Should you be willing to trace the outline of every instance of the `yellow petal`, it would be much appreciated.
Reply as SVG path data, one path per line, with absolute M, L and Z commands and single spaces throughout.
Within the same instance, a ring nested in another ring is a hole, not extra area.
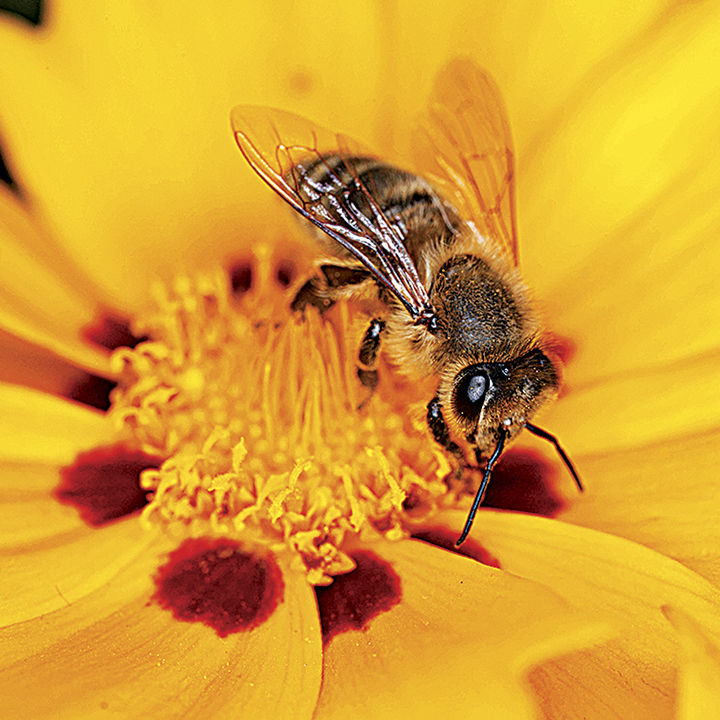
M 0 487 L 0 547 L 2 551 L 11 553 L 13 549 L 24 548 L 46 542 L 52 537 L 62 536 L 69 537 L 71 533 L 84 525 L 75 507 L 59 503 L 52 494 L 59 484 L 59 468 L 53 466 L 23 462 L 17 463 L 3 462 L 2 487 Z
M 79 366 L 107 373 L 108 363 L 103 354 L 80 342 L 81 328 L 90 322 L 100 297 L 87 282 L 71 260 L 61 254 L 14 194 L 4 187 L 0 186 L 0 309 L 0 328 L 51 352 L 71 360 Z
M 531 680 L 543 702 L 544 711 L 551 716 L 601 718 L 615 715 L 631 717 L 645 714 L 650 717 L 667 717 L 671 711 L 678 657 L 677 641 L 662 617 L 661 608 L 668 603 L 680 607 L 698 620 L 710 638 L 720 637 L 720 592 L 707 581 L 681 565 L 639 545 L 612 536 L 540 517 L 483 511 L 475 522 L 474 535 L 508 572 L 548 585 L 573 606 L 622 630 L 621 637 L 593 650 L 587 650 L 545 664 L 531 673 Z M 461 512 L 445 514 L 444 524 L 460 528 L 464 519 Z M 567 693 L 568 682 L 573 686 L 573 693 Z
M 501 718 L 535 717 L 521 677 L 531 663 L 597 641 L 601 628 L 582 622 L 552 592 L 495 569 L 419 541 L 404 541 L 395 543 L 379 542 L 369 546 L 378 558 L 388 562 L 399 578 L 401 597 L 398 604 L 373 618 L 364 629 L 347 631 L 332 638 L 325 649 L 324 680 L 316 718 L 376 717 L 436 718 L 440 712 L 456 716 Z
M 6 557 L 29 555 L 52 565 L 52 573 L 71 576 L 76 567 L 83 568 L 83 543 L 92 541 L 93 529 L 117 522 L 134 514 L 146 504 L 146 494 L 140 484 L 140 472 L 159 466 L 159 458 L 141 453 L 120 443 L 79 454 L 68 467 L 58 467 L 38 462 L 4 462 L 0 495 L 0 547 Z M 28 571 L 22 561 L 12 565 L 22 572 Z M 78 548 L 79 562 L 72 555 L 72 548 Z M 132 534 L 133 523 L 129 523 L 127 531 Z M 60 561 L 54 560 L 59 553 Z
M 153 592 L 151 577 L 158 562 L 159 546 L 142 554 L 93 593 L 50 614 L 0 631 L 0 694 L 3 698 L 3 716 L 9 718 L 93 718 L 115 713 L 125 717 L 197 718 L 266 717 L 311 718 L 321 678 L 320 634 L 313 595 L 303 576 L 284 571 L 284 599 L 266 622 L 251 631 L 220 638 L 210 628 L 198 623 L 183 623 L 148 600 Z
M 559 517 L 566 521 L 593 528 L 638 542 L 681 562 L 720 586 L 720 529 L 716 520 L 716 509 L 720 501 L 720 489 L 716 482 L 720 430 L 708 432 L 613 453 L 603 453 L 583 457 L 581 463 L 582 473 L 587 485 L 587 492 L 569 502 L 560 512 Z
M 77 353 L 78 344 L 68 343 L 55 339 L 47 343 L 33 331 L 29 333 L 39 344 L 19 338 L 15 335 L 0 329 L 0 381 L 32 388 L 47 393 L 67 397 L 89 377 L 104 378 L 110 377 L 108 356 L 84 347 Z M 60 355 L 48 348 L 55 347 Z M 14 327 L 16 331 L 21 332 L 18 325 Z
M 720 260 L 716 240 L 720 227 L 720 212 L 714 200 L 720 189 L 720 179 L 707 164 L 698 162 L 696 168 L 688 161 L 691 169 L 681 168 L 667 181 L 669 186 L 654 202 L 640 208 L 635 216 L 604 238 L 603 245 L 545 298 L 545 311 L 555 331 L 574 340 L 575 351 L 566 373 L 566 381 L 571 387 L 584 386 L 607 378 L 691 362 L 695 358 L 716 355 L 720 344 L 720 304 L 715 281 L 720 271 Z M 720 131 L 718 123 L 713 129 L 713 135 Z
M 715 286 L 720 267 L 717 238 L 720 221 L 716 200 L 720 186 L 717 166 L 707 162 L 707 149 L 719 132 L 717 83 L 708 82 L 707 69 L 718 65 L 716 41 L 720 16 L 714 4 L 666 6 L 629 44 L 617 47 L 558 109 L 555 134 L 528 156 L 519 148 L 521 205 L 519 211 L 525 275 L 542 297 L 548 320 L 561 335 L 572 338 L 577 349 L 565 375 L 571 389 L 598 389 L 580 411 L 583 417 L 598 417 L 591 430 L 602 444 L 607 427 L 630 439 L 623 426 L 629 410 L 635 431 L 648 432 L 639 442 L 651 442 L 658 413 L 689 421 L 688 432 L 696 432 L 699 418 L 687 417 L 685 405 L 701 406 L 700 413 L 717 407 L 717 397 L 705 398 L 705 390 L 718 384 L 706 374 L 695 403 L 687 403 L 693 389 L 672 407 L 647 405 L 640 394 L 604 393 L 603 382 L 610 378 L 645 377 L 642 395 L 651 401 L 657 395 L 669 399 L 662 375 L 682 365 L 692 374 L 699 360 L 702 375 L 708 363 L 717 366 L 720 319 L 720 302 Z M 603 408 L 612 408 L 614 419 L 604 416 Z
M 0 405 L 3 409 L 0 419 L 0 457 L 4 462 L 13 461 L 45 462 L 57 466 L 69 464 L 80 450 L 103 445 L 114 439 L 114 433 L 106 418 L 100 413 L 49 395 L 5 383 L 0 383 Z
M 692 209 L 694 191 L 703 190 L 698 200 L 708 209 L 712 202 L 705 193 L 718 189 L 717 169 L 707 168 L 707 148 L 717 134 L 717 84 L 708 79 L 708 70 L 718 66 L 716 38 L 720 24 L 719 8 L 712 3 L 661 6 L 645 23 L 634 26 L 625 43 L 616 45 L 577 84 L 574 97 L 560 96 L 555 106 L 556 123 L 531 158 L 519 147 L 521 205 L 518 212 L 524 244 L 524 265 L 533 286 L 542 294 L 570 282 L 575 288 L 574 297 L 584 297 L 589 290 L 587 274 L 583 280 L 578 270 L 593 263 L 592 251 L 609 241 L 629 264 L 653 263 L 652 246 L 666 241 L 662 227 L 639 236 L 637 244 L 632 237 L 633 219 L 642 232 L 643 213 L 651 224 L 653 211 L 664 203 Z M 591 271 L 600 286 L 613 284 L 618 294 L 621 288 L 597 266 Z M 627 305 L 639 300 L 630 283 L 622 287 Z M 556 70 L 546 81 L 554 82 L 561 73 Z M 692 183 L 695 172 L 702 178 L 697 186 Z M 572 306 L 557 304 L 573 314 Z
M 572 452 L 573 456 L 591 453 L 606 453 L 707 432 L 720 426 L 720 383 L 718 379 L 718 354 L 697 357 L 665 367 L 638 370 L 573 389 L 545 412 L 542 419 Z
M 23 67 L 22 83 L 15 72 L 0 73 L 0 84 L 9 109 L 4 122 L 15 166 L 62 246 L 81 261 L 97 284 L 109 288 L 120 308 L 138 307 L 152 273 L 166 273 L 184 260 L 188 267 L 235 252 L 251 228 L 265 232 L 269 195 L 239 160 L 227 127 L 227 109 L 241 102 L 282 106 L 364 139 L 371 135 L 384 150 L 408 144 L 410 119 L 425 102 L 433 76 L 448 58 L 463 51 L 495 73 L 507 97 L 520 148 L 539 125 L 555 127 L 557 107 L 567 108 L 566 95 L 587 84 L 588 73 L 620 45 L 633 42 L 657 22 L 658 4 L 652 1 L 614 9 L 599 25 L 594 9 L 549 7 L 539 12 L 536 3 L 519 3 L 500 12 L 495 2 L 435 4 L 427 1 L 390 8 L 382 4 L 309 12 L 307 8 L 283 8 L 282 16 L 244 7 L 237 12 L 192 14 L 194 5 L 155 4 L 152 12 L 114 5 L 77 9 L 70 3 L 52 5 L 47 14 L 47 29 L 32 34 L 0 26 L 3 68 Z M 518 63 L 518 46 L 532 54 L 533 64 Z M 552 144 L 543 139 L 540 145 L 552 156 Z M 606 67 L 593 81 L 600 82 L 610 73 Z M 53 112 L 37 113 L 37 106 L 53 108 Z M 545 193 L 537 198 L 546 208 Z M 83 201 L 91 193 L 95 203 Z
M 0 625 L 5 626 L 49 613 L 72 603 L 103 585 L 121 569 L 134 561 L 149 543 L 148 534 L 135 519 L 99 529 L 78 526 L 67 533 L 24 546 L 5 549 L 0 557 L 0 566 L 5 582 L 5 599 L 0 616 Z
M 70 255 L 79 258 L 92 280 L 107 290 L 119 310 L 142 307 L 153 276 L 216 262 L 255 240 L 251 233 L 266 226 L 270 196 L 245 165 L 235 148 L 228 122 L 229 109 L 240 102 L 291 106 L 307 113 L 310 107 L 304 90 L 294 93 L 294 78 L 309 65 L 314 98 L 331 98 L 362 128 L 376 112 L 367 99 L 373 92 L 379 66 L 365 39 L 371 35 L 376 20 L 362 8 L 344 8 L 336 23 L 330 14 L 286 9 L 283 24 L 277 24 L 277 13 L 243 7 L 233 14 L 226 11 L 197 14 L 193 3 L 157 5 L 152 11 L 111 4 L 80 10 L 71 3 L 58 3 L 49 10 L 46 31 L 33 35 L 7 31 L 2 37 L 2 68 L 23 67 L 22 74 L 0 71 L 0 85 L 11 111 L 3 119 L 14 167 L 52 231 Z M 306 57 L 301 59 L 281 31 L 284 26 L 293 38 L 305 38 Z M 249 212 L 253 199 L 262 198 L 263 216 L 259 226 Z M 362 55 L 363 61 L 351 82 L 341 70 Z M 332 33 L 334 43 L 323 42 Z
M 699 625 L 690 616 L 674 607 L 667 607 L 662 610 L 670 622 L 677 631 L 682 648 L 683 661 L 681 667 L 678 692 L 678 709 L 676 717 L 680 720 L 702 720 L 720 715 L 720 649 L 716 642 L 710 641 Z

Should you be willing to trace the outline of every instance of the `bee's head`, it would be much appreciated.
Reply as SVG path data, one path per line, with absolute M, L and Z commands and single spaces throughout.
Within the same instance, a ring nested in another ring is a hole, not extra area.
M 450 422 L 476 449 L 478 457 L 488 458 L 493 452 L 501 437 L 505 440 L 511 440 L 534 415 L 541 405 L 556 395 L 559 383 L 559 373 L 553 362 L 541 349 L 536 348 L 513 360 L 505 362 L 487 362 L 468 365 L 456 372 L 449 385 L 449 396 L 442 405 L 447 408 Z
M 517 435 L 523 428 L 547 441 L 551 442 L 581 491 L 583 486 L 575 467 L 555 436 L 529 422 L 541 405 L 556 394 L 559 384 L 559 374 L 555 365 L 540 348 L 533 348 L 513 361 L 473 363 L 452 371 L 450 377 L 445 377 L 440 389 L 443 405 L 449 409 L 447 420 L 474 446 L 478 464 L 485 460 L 485 472 L 477 492 L 463 530 L 455 545 L 460 545 L 467 537 L 477 509 L 483 498 L 494 466 L 508 441 Z

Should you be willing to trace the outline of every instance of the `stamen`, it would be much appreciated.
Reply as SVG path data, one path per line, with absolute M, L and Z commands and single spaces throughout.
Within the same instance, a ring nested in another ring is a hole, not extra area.
M 136 330 L 153 338 L 133 349 L 118 349 L 112 359 L 120 381 L 113 397 L 112 418 L 142 451 L 168 458 L 159 469 L 146 471 L 141 478 L 151 500 L 143 512 L 143 521 L 199 535 L 250 538 L 274 551 L 283 545 L 298 552 L 312 584 L 329 584 L 334 576 L 351 570 L 355 563 L 344 549 L 346 535 L 381 534 L 389 539 L 408 536 L 407 520 L 421 521 L 452 496 L 446 484 L 447 460 L 438 453 L 421 421 L 424 395 L 416 400 L 379 391 L 361 414 L 356 409 L 365 393 L 354 374 L 355 361 L 365 318 L 354 321 L 343 303 L 322 318 L 313 310 L 302 317 L 290 315 L 277 273 L 253 267 L 253 282 L 247 292 L 235 297 L 224 274 L 194 279 L 180 278 L 169 287 L 154 289 L 156 309 Z M 413 498 L 410 512 L 405 509 L 406 499 Z

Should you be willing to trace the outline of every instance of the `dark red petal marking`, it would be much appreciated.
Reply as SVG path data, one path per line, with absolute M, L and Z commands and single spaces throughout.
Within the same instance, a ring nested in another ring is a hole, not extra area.
M 237 632 L 250 630 L 267 620 L 283 597 L 284 585 L 280 569 L 270 556 L 259 556 L 243 551 L 238 543 L 228 539 L 199 538 L 187 540 L 169 555 L 166 563 L 158 569 L 155 577 L 156 589 L 153 598 L 161 607 L 172 612 L 176 619 L 189 622 L 201 622 L 212 628 L 221 637 Z
M 147 336 L 136 337 L 130 330 L 128 320 L 110 313 L 97 317 L 94 322 L 83 329 L 81 335 L 87 341 L 109 350 L 114 350 L 120 347 L 128 347 L 133 348 L 142 342 L 148 340 Z M 104 377 L 88 373 L 82 373 L 79 379 L 73 382 L 62 394 L 69 399 L 107 412 L 111 405 L 110 393 L 116 387 L 116 383 Z
M 293 281 L 296 275 L 294 266 L 289 261 L 280 261 L 276 269 L 276 279 L 281 286 L 288 287 Z
M 497 568 L 501 567 L 499 561 L 493 556 L 474 539 L 469 538 L 458 548 L 455 544 L 463 527 L 459 527 L 454 531 L 444 527 L 433 527 L 412 534 L 413 538 L 442 548 L 460 555 L 474 559 L 483 564 Z
M 336 635 L 346 631 L 363 629 L 372 618 L 390 609 L 401 600 L 401 584 L 400 579 L 389 564 L 368 551 L 359 551 L 351 555 L 357 566 L 352 572 L 334 577 L 333 583 L 326 587 L 315 587 L 320 616 L 324 644 L 328 642 Z
M 548 348 L 556 354 L 565 366 L 571 361 L 575 354 L 577 349 L 576 343 L 573 339 L 554 333 L 549 333 L 548 338 Z
M 140 485 L 140 473 L 147 468 L 158 468 L 161 463 L 159 459 L 138 451 L 119 445 L 92 450 L 78 455 L 72 465 L 60 470 L 61 482 L 53 493 L 61 503 L 76 506 L 83 521 L 89 525 L 96 527 L 138 511 L 147 504 L 146 492 Z
M 110 313 L 99 316 L 89 325 L 82 329 L 82 337 L 92 343 L 110 350 L 114 350 L 120 347 L 127 347 L 134 348 L 140 343 L 148 340 L 148 336 L 136 336 L 131 332 L 129 320 Z
M 236 295 L 240 295 L 246 292 L 251 288 L 253 277 L 252 268 L 250 264 L 246 262 L 241 262 L 232 266 L 229 271 L 232 291 Z
M 503 455 L 493 471 L 491 480 L 482 506 L 549 516 L 554 516 L 561 510 L 565 503 L 561 496 L 555 492 L 553 480 L 559 476 L 559 470 L 539 454 L 526 450 L 510 450 Z
M 83 373 L 81 378 L 68 387 L 62 394 L 69 399 L 103 411 L 107 411 L 111 405 L 110 393 L 118 384 L 104 377 L 88 373 Z

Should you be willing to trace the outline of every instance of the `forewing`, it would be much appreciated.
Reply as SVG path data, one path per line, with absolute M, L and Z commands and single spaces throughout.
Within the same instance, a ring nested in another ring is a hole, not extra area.
M 427 109 L 421 118 L 414 144 L 416 158 L 420 171 L 429 173 L 439 190 L 467 221 L 472 221 L 481 235 L 493 243 L 517 265 L 518 259 L 514 189 L 514 162 L 510 129 L 500 92 L 490 76 L 469 59 L 460 58 L 452 61 L 442 70 L 436 79 Z
M 331 133 L 296 115 L 283 111 L 251 106 L 239 106 L 232 111 L 231 120 L 237 142 L 244 157 L 259 176 L 295 210 L 326 233 L 357 258 L 375 278 L 401 301 L 413 318 L 421 320 L 432 316 L 429 298 L 405 247 L 403 227 L 385 216 L 371 188 L 364 185 L 355 170 L 356 160 L 370 156 L 350 139 Z

